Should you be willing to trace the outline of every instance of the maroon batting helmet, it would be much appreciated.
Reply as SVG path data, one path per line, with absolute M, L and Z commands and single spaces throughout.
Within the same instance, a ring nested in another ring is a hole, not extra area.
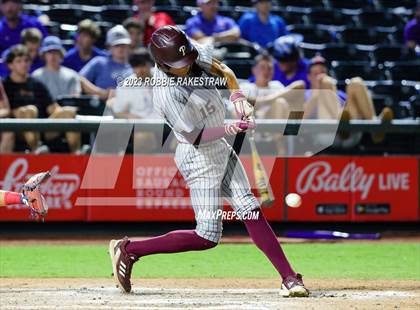
M 151 53 L 154 59 L 157 64 L 163 66 L 163 65 L 174 68 L 182 68 L 192 64 L 198 58 L 198 52 L 194 46 L 192 45 L 184 32 L 176 27 L 172 26 L 163 26 L 156 30 L 152 35 L 149 47 Z

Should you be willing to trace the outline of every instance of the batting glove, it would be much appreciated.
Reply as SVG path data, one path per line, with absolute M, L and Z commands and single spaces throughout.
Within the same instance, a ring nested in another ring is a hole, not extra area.
M 246 97 L 244 95 L 241 90 L 237 90 L 232 93 L 229 100 L 234 104 L 235 110 L 238 116 L 243 119 L 248 118 L 252 116 L 254 111 L 254 107 L 248 102 Z
M 239 133 L 243 132 L 249 129 L 255 129 L 256 125 L 255 126 L 255 121 L 247 120 L 243 120 L 233 123 L 229 124 L 225 124 L 225 133 L 230 136 L 235 135 Z

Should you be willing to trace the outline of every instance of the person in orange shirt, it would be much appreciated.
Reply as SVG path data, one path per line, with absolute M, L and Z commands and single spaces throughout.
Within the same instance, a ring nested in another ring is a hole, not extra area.
M 154 0 L 133 0 L 133 5 L 137 7 L 137 12 L 134 18 L 139 19 L 142 24 L 144 24 L 144 44 L 146 47 L 149 43 L 152 35 L 154 31 L 163 26 L 167 25 L 171 25 L 175 26 L 175 24 L 171 17 L 167 13 L 163 12 L 154 12 L 153 10 L 154 4 Z

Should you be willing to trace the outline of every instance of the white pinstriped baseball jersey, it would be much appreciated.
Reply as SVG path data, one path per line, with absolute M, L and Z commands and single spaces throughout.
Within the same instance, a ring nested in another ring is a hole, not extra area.
M 226 109 L 218 90 L 214 87 L 207 87 L 204 85 L 199 87 L 189 86 L 163 87 L 155 87 L 153 93 L 155 109 L 165 120 L 173 130 L 178 141 L 185 143 L 189 143 L 181 132 L 184 131 L 190 133 L 194 128 L 215 127 L 220 127 L 224 125 L 225 113 Z M 211 53 L 211 49 L 205 49 L 199 45 L 194 45 L 200 54 L 195 63 L 204 71 L 192 73 L 188 76 L 210 77 L 210 72 L 212 60 Z M 155 67 L 154 80 L 160 80 L 169 79 L 168 75 Z
M 168 87 L 155 87 L 153 91 L 154 105 L 157 111 L 173 130 L 180 144 L 176 147 L 175 161 L 181 173 L 189 186 L 192 205 L 196 216 L 197 225 L 196 230 L 198 235 L 211 241 L 218 242 L 222 233 L 222 218 L 203 218 L 197 215 L 209 210 L 211 215 L 223 207 L 222 201 L 225 197 L 239 216 L 243 215 L 259 207 L 259 203 L 250 191 L 250 186 L 244 169 L 236 154 L 224 138 L 194 146 L 183 136 L 182 132 L 191 132 L 198 129 L 224 126 L 226 108 L 219 92 L 215 87 L 196 87 L 172 86 Z M 195 45 L 199 54 L 196 64 L 200 70 L 192 70 L 196 76 L 209 76 L 210 69 L 212 64 L 211 49 L 205 49 L 199 45 Z M 155 67 L 154 80 L 168 78 L 168 75 Z

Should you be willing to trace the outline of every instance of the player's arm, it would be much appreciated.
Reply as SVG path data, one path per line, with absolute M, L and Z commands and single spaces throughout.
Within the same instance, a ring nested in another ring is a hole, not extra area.
M 0 118 L 5 118 L 9 116 L 11 111 L 10 108 L 7 96 L 2 84 L 0 80 Z
M 206 128 L 199 129 L 197 128 L 190 132 L 181 131 L 183 135 L 188 141 L 188 142 L 194 145 L 199 145 L 200 143 L 204 143 L 216 140 L 222 138 L 226 136 L 233 136 L 241 132 L 243 132 L 249 129 L 254 129 L 256 124 L 252 121 L 245 120 L 241 120 L 233 123 L 226 124 L 222 127 L 216 127 Z
M 212 58 L 211 73 L 212 74 L 226 79 L 227 83 L 227 86 L 231 93 L 230 100 L 235 107 L 236 112 L 241 118 L 246 119 L 251 118 L 253 114 L 254 110 L 253 105 L 250 104 L 245 96 L 240 89 L 238 82 L 234 73 L 230 68 L 218 60 L 214 58 Z

